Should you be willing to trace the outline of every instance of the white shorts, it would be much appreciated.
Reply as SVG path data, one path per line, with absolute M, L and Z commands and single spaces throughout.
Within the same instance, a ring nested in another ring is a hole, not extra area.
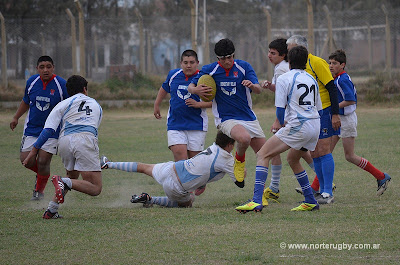
M 265 135 L 258 121 L 258 120 L 251 121 L 235 120 L 231 119 L 223 122 L 218 125 L 217 128 L 218 129 L 228 136 L 231 137 L 230 133 L 233 127 L 237 125 L 241 125 L 247 130 L 251 137 L 252 138 L 265 138 Z
M 74 170 L 81 171 L 101 171 L 100 164 L 98 143 L 98 139 L 91 133 L 77 133 L 64 136 L 59 138 L 58 152 L 61 158 L 63 163 L 66 170 L 70 171 Z
M 358 137 L 357 136 L 357 117 L 356 112 L 352 112 L 351 114 L 347 115 L 340 115 L 341 124 L 339 137 L 342 138 Z
M 155 180 L 160 184 L 161 184 L 166 195 L 170 200 L 183 203 L 190 201 L 190 193 L 184 190 L 182 186 L 178 180 L 178 178 L 173 168 L 175 162 L 170 161 L 170 162 L 156 164 L 153 169 L 152 173 Z
M 34 144 L 38 138 L 38 137 L 31 136 L 27 136 L 23 135 L 22 138 L 20 150 L 20 152 L 28 152 L 32 150 Z M 53 138 L 49 138 L 45 143 L 40 149 L 41 149 L 45 151 L 54 155 L 57 154 L 57 149 L 58 139 Z
M 280 128 L 275 134 L 279 139 L 292 148 L 297 150 L 301 150 L 303 148 L 308 149 L 306 150 L 314 151 L 317 144 L 319 138 L 320 128 L 320 119 L 312 119 L 303 123 L 299 130 L 299 128 L 290 124 L 286 124 L 285 127 Z
M 207 132 L 203 131 L 193 130 L 169 130 L 167 131 L 168 143 L 168 147 L 175 145 L 182 144 L 188 145 L 187 146 L 187 150 L 192 151 L 203 151 Z

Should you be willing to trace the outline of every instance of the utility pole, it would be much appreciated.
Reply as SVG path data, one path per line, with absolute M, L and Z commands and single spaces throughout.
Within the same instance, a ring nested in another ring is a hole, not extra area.
M 5 91 L 8 87 L 7 70 L 7 53 L 6 38 L 5 21 L 4 17 L 0 11 L 1 30 L 1 38 L 2 46 L 1 44 L 2 58 L 2 82 L 3 88 Z
M 82 7 L 80 2 L 78 1 L 80 0 L 74 0 L 75 3 L 77 7 L 79 14 L 79 35 L 80 55 L 80 75 L 84 77 L 86 77 L 86 64 L 85 57 L 86 59 L 85 50 L 85 40 L 84 21 L 84 16 Z
M 311 0 L 305 0 L 307 1 L 308 19 L 308 52 L 314 54 L 314 27 L 313 14 L 313 10 Z
M 66 11 L 71 21 L 71 42 L 72 48 L 71 46 L 72 56 L 72 72 L 73 74 L 77 74 L 77 69 L 76 46 L 76 27 L 75 18 L 69 8 L 67 8 Z

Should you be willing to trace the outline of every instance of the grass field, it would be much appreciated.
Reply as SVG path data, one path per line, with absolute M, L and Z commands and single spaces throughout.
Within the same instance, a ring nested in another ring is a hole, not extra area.
M 64 219 L 44 221 L 41 217 L 54 191 L 51 181 L 46 189 L 45 200 L 31 203 L 30 198 L 34 182 L 34 174 L 22 166 L 19 160 L 19 146 L 22 133 L 23 116 L 15 132 L 11 132 L 8 125 L 14 112 L 0 110 L 0 146 L 1 150 L 0 197 L 0 264 L 236 264 L 397 264 L 400 257 L 400 194 L 399 170 L 400 154 L 400 108 L 359 107 L 358 112 L 359 122 L 355 153 L 366 158 L 378 168 L 390 174 L 393 178 L 388 189 L 380 198 L 376 196 L 376 181 L 370 174 L 345 161 L 341 144 L 337 146 L 334 155 L 336 165 L 334 181 L 337 185 L 334 204 L 321 207 L 318 212 L 289 212 L 303 198 L 293 190 L 298 184 L 285 160 L 283 164 L 280 204 L 272 202 L 261 214 L 250 213 L 243 215 L 233 210 L 237 205 L 252 197 L 255 168 L 255 156 L 250 148 L 247 153 L 248 185 L 243 189 L 237 188 L 228 177 L 207 186 L 205 193 L 197 198 L 192 209 L 145 208 L 129 203 L 130 196 L 145 191 L 154 196 L 163 196 L 162 188 L 148 176 L 111 170 L 103 171 L 103 191 L 97 198 L 71 191 L 60 209 Z M 115 161 L 141 161 L 151 163 L 163 162 L 173 159 L 166 142 L 165 109 L 162 122 L 152 116 L 152 109 L 135 109 L 113 110 L 105 109 L 103 122 L 100 129 L 100 152 Z M 274 109 L 257 109 L 256 113 L 266 132 L 274 120 Z M 60 158 L 55 156 L 52 163 L 52 174 L 65 174 Z M 206 144 L 212 144 L 216 131 L 211 118 Z M 291 249 L 292 244 L 315 244 L 313 250 Z M 310 176 L 315 177 L 309 167 L 304 165 Z M 352 244 L 352 249 L 348 250 L 344 244 Z

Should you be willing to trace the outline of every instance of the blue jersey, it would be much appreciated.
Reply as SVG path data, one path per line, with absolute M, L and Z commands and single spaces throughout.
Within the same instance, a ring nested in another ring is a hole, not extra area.
M 212 110 L 216 120 L 216 125 L 227 120 L 231 119 L 249 121 L 253 121 L 258 119 L 252 109 L 251 89 L 241 84 L 243 80 L 249 80 L 255 84 L 259 84 L 258 79 L 254 70 L 248 62 L 240 60 L 234 60 L 234 66 L 230 69 L 225 69 L 217 62 L 203 66 L 199 74 L 191 81 L 196 85 L 200 76 L 207 74 L 211 75 L 214 79 L 216 83 L 217 89 L 215 98 L 213 102 Z
M 68 97 L 66 86 L 66 81 L 59 76 L 53 75 L 52 79 L 46 84 L 41 80 L 40 76 L 37 74 L 30 77 L 27 81 L 25 92 L 23 99 L 24 102 L 30 106 L 25 120 L 24 129 L 24 135 L 38 137 L 44 127 L 45 122 L 52 109 L 60 102 L 64 99 Z M 51 137 L 58 138 L 59 128 L 56 134 Z
M 343 101 L 355 101 L 357 104 L 357 96 L 355 87 L 351 80 L 350 76 L 345 72 L 344 71 L 335 77 L 334 82 L 336 86 L 338 89 L 338 101 L 339 103 Z M 356 104 L 353 104 L 339 109 L 339 114 L 342 115 L 346 115 L 350 114 L 356 110 Z
M 188 92 L 188 86 L 197 72 L 192 76 L 187 76 L 184 74 L 182 69 L 174 69 L 169 72 L 166 81 L 162 84 L 162 88 L 171 95 L 167 119 L 167 130 L 194 130 L 207 131 L 208 127 L 208 117 L 205 109 L 195 108 L 187 106 L 185 102 L 186 99 L 191 98 L 199 102 L 200 98 L 199 96 Z

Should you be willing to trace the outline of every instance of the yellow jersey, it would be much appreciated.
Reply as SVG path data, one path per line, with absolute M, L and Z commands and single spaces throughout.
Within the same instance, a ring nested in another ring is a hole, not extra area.
M 322 108 L 324 109 L 330 106 L 331 106 L 330 96 L 328 91 L 325 87 L 326 83 L 327 84 L 334 79 L 333 78 L 331 72 L 330 72 L 328 63 L 323 59 L 317 56 L 315 56 L 310 53 L 309 52 L 308 56 L 306 68 L 306 72 L 313 76 L 316 80 L 318 83 L 320 96 L 322 104 Z

